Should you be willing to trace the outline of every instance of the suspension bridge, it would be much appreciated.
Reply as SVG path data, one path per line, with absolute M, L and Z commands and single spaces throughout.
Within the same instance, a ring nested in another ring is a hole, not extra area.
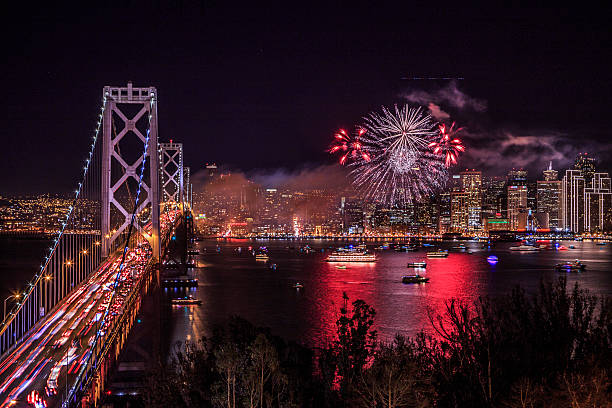
M 183 166 L 183 148 L 181 143 L 158 143 L 157 91 L 155 87 L 136 88 L 129 82 L 126 87 L 104 86 L 100 108 L 91 137 L 91 146 L 83 161 L 82 173 L 78 176 L 72 202 L 62 220 L 61 226 L 41 264 L 21 290 L 5 300 L 3 320 L 0 327 L 0 407 L 18 406 L 29 407 L 89 407 L 98 405 L 107 375 L 124 344 L 147 291 L 154 281 L 155 272 L 176 229 L 185 218 L 190 218 L 191 190 L 188 168 Z

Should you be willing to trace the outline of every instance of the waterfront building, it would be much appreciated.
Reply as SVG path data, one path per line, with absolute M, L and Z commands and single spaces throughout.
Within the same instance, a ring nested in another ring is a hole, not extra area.
M 509 222 L 510 229 L 514 231 L 526 229 L 527 227 L 528 210 L 527 205 L 527 185 L 509 185 L 507 188 L 507 215 Z
M 472 170 L 467 170 L 460 173 L 461 181 L 461 186 L 464 193 L 467 194 L 467 204 L 468 218 L 467 229 L 469 233 L 476 232 L 482 230 L 482 223 L 481 219 L 482 215 L 482 174 L 480 171 Z
M 574 165 L 574 169 L 580 171 L 585 181 L 585 188 L 590 186 L 594 175 L 596 170 L 596 165 L 594 157 L 588 155 L 588 153 L 579 153 L 576 158 Z
M 561 182 L 558 178 L 558 172 L 552 169 L 552 161 L 544 172 L 544 180 L 537 180 L 537 208 L 536 217 L 538 228 L 551 229 L 555 229 L 560 227 L 559 222 L 561 191 Z
M 492 231 L 509 231 L 509 221 L 507 218 L 497 217 L 491 218 L 484 218 L 484 226 L 486 233 L 490 235 Z
M 469 205 L 470 197 L 468 193 L 457 191 L 450 192 L 451 204 L 451 228 L 452 232 L 462 233 L 462 234 L 468 231 L 469 219 Z
M 482 200 L 482 218 L 493 218 L 497 216 L 497 214 L 502 214 L 506 209 L 505 203 L 506 189 L 506 180 L 502 177 L 483 177 Z
M 581 170 L 571 169 L 567 169 L 561 183 L 560 227 L 564 229 L 576 233 L 580 233 L 584 232 L 584 202 L 585 180 L 582 174 Z
M 346 234 L 362 234 L 364 231 L 364 213 L 361 201 L 353 198 L 345 197 L 341 197 L 341 204 L 340 208 L 342 217 L 342 232 Z
M 612 204 L 612 199 L 611 180 L 608 173 L 600 173 L 598 172 L 593 174 L 590 187 L 585 188 L 584 199 L 585 200 L 584 207 L 585 211 L 584 220 L 584 230 L 588 232 L 605 232 L 612 231 L 612 222 L 611 218 Z
M 439 216 L 438 221 L 438 233 L 443 234 L 448 232 L 452 232 L 451 211 L 451 192 L 442 192 L 438 197 Z

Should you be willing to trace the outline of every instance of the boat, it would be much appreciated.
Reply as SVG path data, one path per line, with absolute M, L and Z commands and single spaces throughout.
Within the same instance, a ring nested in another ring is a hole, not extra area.
M 518 246 L 513 246 L 509 248 L 512 251 L 537 251 L 540 249 L 538 248 L 533 246 L 527 245 L 520 245 Z
M 326 260 L 328 262 L 374 262 L 377 260 L 375 254 L 370 253 L 366 250 L 364 244 L 356 247 L 349 246 L 348 248 L 339 248 L 327 257 Z
M 606 242 L 600 241 L 596 242 L 596 246 L 597 245 L 603 246 L 606 245 Z
M 338 265 L 334 267 L 338 268 L 336 269 L 347 269 L 346 265 Z
M 198 287 L 198 278 L 192 278 L 181 276 L 183 277 L 169 278 L 164 278 L 161 283 L 163 287 Z
M 426 268 L 426 262 L 422 261 L 420 262 L 412 262 L 407 264 L 407 267 L 410 268 Z
M 418 250 L 418 248 L 416 246 L 410 245 L 408 246 L 407 246 L 405 250 L 408 251 L 413 252 Z
M 439 249 L 441 250 L 431 252 L 427 252 L 427 257 L 430 258 L 444 258 L 448 257 L 448 251 Z
M 201 305 L 202 303 L 201 299 L 196 299 L 191 296 L 192 295 L 183 298 L 180 298 L 172 299 L 171 303 L 174 305 Z
M 568 261 L 561 263 L 555 265 L 555 269 L 558 271 L 573 272 L 580 272 L 586 269 L 586 265 L 580 261 L 578 260 L 574 260 L 576 261 Z
M 429 278 L 416 274 L 414 275 L 406 275 L 402 277 L 402 283 L 406 284 L 417 283 L 425 283 L 429 281 Z
M 298 289 L 303 288 L 303 285 L 300 283 L 298 282 L 294 284 L 293 287 L 293 288 Z
M 255 256 L 256 261 L 262 261 L 264 262 L 269 260 L 269 256 L 265 253 L 257 253 Z
M 455 246 L 454 246 L 450 249 L 461 251 L 466 249 L 466 246 L 462 244 L 459 245 Z

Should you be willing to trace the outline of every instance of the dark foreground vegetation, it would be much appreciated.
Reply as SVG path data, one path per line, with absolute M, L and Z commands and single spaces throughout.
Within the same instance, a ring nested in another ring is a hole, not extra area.
M 520 287 L 498 299 L 482 298 L 470 306 L 449 299 L 444 315 L 430 317 L 435 335 L 421 333 L 413 338 L 398 337 L 391 343 L 380 343 L 373 328 L 375 310 L 360 299 L 349 304 L 346 296 L 337 323 L 337 339 L 325 348 L 313 349 L 284 340 L 239 318 L 232 318 L 209 338 L 179 346 L 170 364 L 161 365 L 149 376 L 146 406 L 154 407 L 510 407 L 612 407 L 611 371 L 612 367 L 612 298 L 596 298 L 577 286 L 568 290 L 565 278 L 553 283 L 542 282 L 537 294 L 528 297 Z

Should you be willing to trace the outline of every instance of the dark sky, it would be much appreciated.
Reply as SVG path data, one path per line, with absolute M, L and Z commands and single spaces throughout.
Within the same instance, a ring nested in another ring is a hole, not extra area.
M 598 10 L 477 8 L 471 9 L 431 2 L 431 7 L 412 7 L 409 2 L 360 5 L 353 2 L 322 6 L 307 2 L 302 5 L 228 2 L 125 2 L 118 8 L 101 4 L 88 8 L 48 3 L 42 6 L 27 4 L 21 9 L 2 10 L 2 70 L 0 194 L 67 191 L 73 189 L 90 140 L 104 85 L 125 85 L 129 79 L 137 86 L 156 86 L 159 96 L 160 139 L 182 141 L 185 147 L 185 163 L 196 170 L 209 160 L 246 171 L 281 168 L 296 170 L 303 166 L 333 163 L 325 152 L 334 129 L 354 126 L 369 110 L 406 101 L 404 95 L 419 92 L 436 104 L 466 127 L 466 146 L 474 152 L 459 164 L 500 171 L 499 158 L 510 168 L 516 156 L 519 165 L 540 169 L 545 160 L 554 159 L 562 166 L 581 148 L 594 149 L 604 167 L 610 167 L 609 127 L 611 92 L 609 13 Z M 442 89 L 483 102 L 487 109 L 459 106 L 439 96 Z M 422 77 L 464 77 L 454 83 L 442 80 L 429 81 L 400 79 Z

